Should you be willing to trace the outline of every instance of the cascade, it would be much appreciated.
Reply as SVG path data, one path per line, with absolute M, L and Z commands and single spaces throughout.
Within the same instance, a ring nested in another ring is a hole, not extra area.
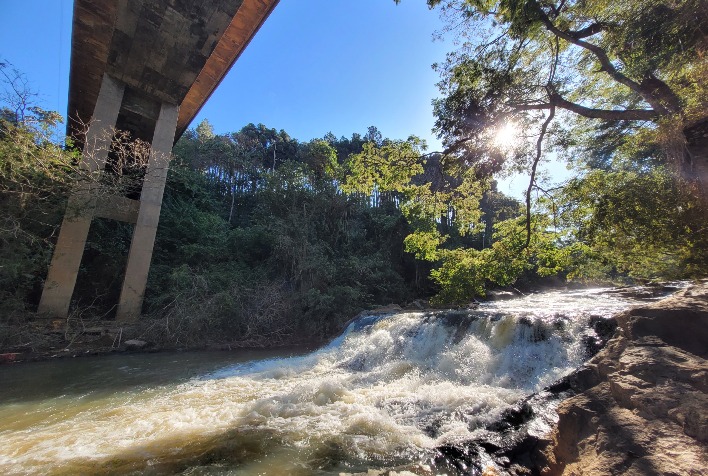
M 632 304 L 632 300 L 604 289 L 542 293 L 510 301 L 486 303 L 474 310 L 415 312 L 365 316 L 353 321 L 341 335 L 324 348 L 306 355 L 241 362 L 200 371 L 175 382 L 109 391 L 74 392 L 43 399 L 4 401 L 0 393 L 0 467 L 10 474 L 110 474 L 148 471 L 157 474 L 332 474 L 364 472 L 369 468 L 402 467 L 431 464 L 442 453 L 463 449 L 465 442 L 486 438 L 505 421 L 516 403 L 539 392 L 580 366 L 598 346 L 598 325 Z

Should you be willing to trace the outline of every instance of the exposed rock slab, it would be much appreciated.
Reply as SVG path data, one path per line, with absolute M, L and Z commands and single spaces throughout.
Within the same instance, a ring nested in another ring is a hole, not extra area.
M 546 451 L 547 465 L 539 470 L 545 475 L 705 475 L 708 470 L 708 329 L 708 283 L 703 282 L 656 303 L 632 309 L 616 317 L 619 325 L 614 338 L 576 375 L 573 385 L 578 394 L 564 401 L 558 408 L 559 421 L 552 437 L 552 443 Z

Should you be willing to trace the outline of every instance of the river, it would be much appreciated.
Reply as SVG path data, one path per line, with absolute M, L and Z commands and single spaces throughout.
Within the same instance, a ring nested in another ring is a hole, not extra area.
M 473 438 L 515 402 L 547 386 L 581 365 L 595 336 L 590 321 L 607 318 L 631 306 L 636 301 L 607 289 L 541 293 L 507 301 L 485 303 L 473 311 L 406 312 L 361 318 L 325 348 L 305 354 L 271 352 L 197 352 L 119 355 L 0 366 L 0 468 L 3 474 L 125 474 L 334 475 L 366 471 L 371 468 L 424 464 L 439 445 L 456 444 Z

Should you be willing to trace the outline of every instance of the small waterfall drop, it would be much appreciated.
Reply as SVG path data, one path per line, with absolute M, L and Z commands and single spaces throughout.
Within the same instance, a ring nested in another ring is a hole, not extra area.
M 629 306 L 632 301 L 600 289 L 571 292 L 543 293 L 505 302 L 483 304 L 477 310 L 412 312 L 363 317 L 351 323 L 341 336 L 327 346 L 308 355 L 227 365 L 179 383 L 84 395 L 64 395 L 37 401 L 0 403 L 0 466 L 6 474 L 113 474 L 117 473 L 279 475 L 335 474 L 425 461 L 436 447 L 467 441 L 498 420 L 512 404 L 552 383 L 577 368 L 588 356 L 588 343 L 597 338 L 591 320 L 605 319 Z

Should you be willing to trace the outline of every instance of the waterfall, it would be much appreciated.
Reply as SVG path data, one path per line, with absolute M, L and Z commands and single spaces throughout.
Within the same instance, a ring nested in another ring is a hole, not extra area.
M 226 365 L 175 384 L 148 386 L 111 393 L 62 396 L 42 401 L 0 405 L 0 467 L 10 474 L 69 474 L 84 472 L 107 474 L 149 471 L 156 474 L 336 474 L 427 460 L 434 448 L 470 440 L 493 424 L 517 401 L 544 388 L 581 365 L 597 337 L 592 324 L 628 307 L 632 301 L 601 289 L 563 293 L 544 293 L 506 302 L 484 304 L 475 310 L 411 312 L 360 317 L 328 346 L 307 355 Z

